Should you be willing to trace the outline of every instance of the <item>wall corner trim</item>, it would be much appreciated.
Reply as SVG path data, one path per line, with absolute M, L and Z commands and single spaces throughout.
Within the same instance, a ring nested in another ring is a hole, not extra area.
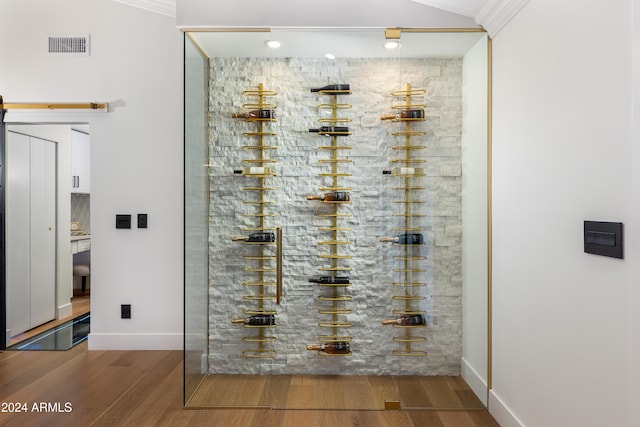
M 175 18 L 176 16 L 176 0 L 115 0 L 116 2 L 136 7 L 170 17 Z
M 489 0 L 486 4 L 475 17 L 475 22 L 485 28 L 485 29 L 493 39 L 521 10 L 522 10 L 529 0 Z

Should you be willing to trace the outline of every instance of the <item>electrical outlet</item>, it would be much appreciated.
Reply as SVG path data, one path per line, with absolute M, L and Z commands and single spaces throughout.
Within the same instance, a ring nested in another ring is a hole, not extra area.
M 138 228 L 147 228 L 147 214 L 138 214 L 137 219 L 137 224 Z
M 131 317 L 131 305 L 129 304 L 122 304 L 121 307 L 121 318 L 124 319 L 130 319 Z

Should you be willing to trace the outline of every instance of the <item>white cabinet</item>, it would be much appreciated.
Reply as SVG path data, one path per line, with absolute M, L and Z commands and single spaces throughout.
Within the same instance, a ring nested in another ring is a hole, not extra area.
M 14 336 L 55 318 L 56 262 L 56 143 L 22 134 L 8 131 L 6 143 L 6 247 L 6 267 L 7 327 Z
M 74 130 L 71 130 L 71 151 L 72 193 L 90 193 L 90 139 L 88 134 Z

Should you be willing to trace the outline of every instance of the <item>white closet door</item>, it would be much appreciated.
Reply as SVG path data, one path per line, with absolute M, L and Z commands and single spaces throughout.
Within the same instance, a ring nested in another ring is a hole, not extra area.
M 31 277 L 30 232 L 30 137 L 8 131 L 6 142 L 6 186 L 5 190 L 6 204 L 6 296 L 7 300 L 6 309 L 7 325 L 13 336 L 30 328 L 30 298 L 31 293 L 30 284 Z
M 31 137 L 31 190 L 30 203 L 31 207 L 30 238 L 31 282 L 31 328 L 55 319 L 55 290 L 56 268 L 55 260 L 56 242 L 56 143 Z
M 8 131 L 6 143 L 6 171 L 7 175 L 6 196 L 6 215 L 7 251 L 6 255 L 7 303 L 7 326 L 13 336 L 51 320 L 55 319 L 56 248 L 56 143 Z

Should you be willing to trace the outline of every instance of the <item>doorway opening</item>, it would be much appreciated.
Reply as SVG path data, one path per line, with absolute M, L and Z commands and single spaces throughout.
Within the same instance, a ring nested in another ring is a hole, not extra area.
M 4 265 L 2 277 L 4 304 L 0 306 L 3 323 L 3 348 L 28 340 L 46 331 L 56 329 L 61 330 L 66 323 L 90 312 L 90 249 L 90 166 L 89 125 L 85 123 L 77 124 L 44 124 L 40 120 L 2 123 L 2 165 L 4 174 L 2 201 L 2 261 Z M 88 318 L 81 323 L 87 327 Z M 57 342 L 66 341 L 58 337 Z

